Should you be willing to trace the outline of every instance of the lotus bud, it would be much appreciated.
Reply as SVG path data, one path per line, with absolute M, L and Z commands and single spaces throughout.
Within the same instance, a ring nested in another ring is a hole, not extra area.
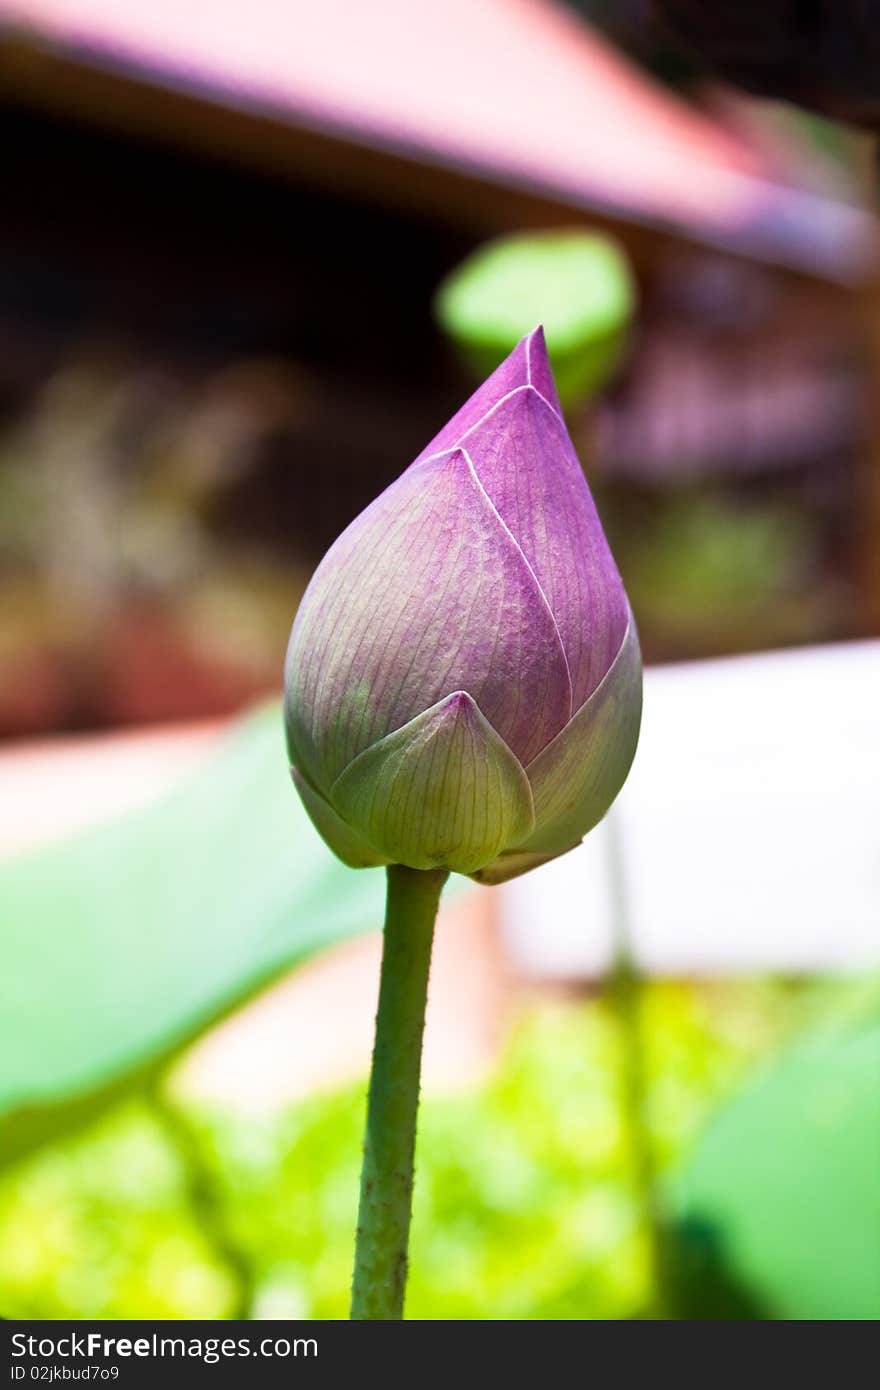
M 625 781 L 635 752 L 641 715 L 641 662 L 635 627 L 624 589 L 563 420 L 540 327 L 523 340 L 402 475 L 345 529 L 321 562 L 303 598 L 289 641 L 285 675 L 285 722 L 293 779 L 308 812 L 332 851 L 353 868 L 399 863 L 415 869 L 446 868 L 489 883 L 501 882 L 570 850 L 603 817 Z

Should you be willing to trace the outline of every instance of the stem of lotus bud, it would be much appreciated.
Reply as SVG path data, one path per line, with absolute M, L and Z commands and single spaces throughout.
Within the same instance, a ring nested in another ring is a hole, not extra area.
M 396 864 L 387 869 L 387 898 L 378 1010 L 369 1091 L 352 1291 L 351 1318 L 355 1320 L 400 1320 L 403 1314 L 413 1182 L 413 1170 L 423 1031 L 434 926 L 442 888 L 448 876 L 447 871 L 417 871 Z
M 612 808 L 605 821 L 612 909 L 612 958 L 606 982 L 607 995 L 618 1036 L 619 1113 L 625 1151 L 628 1156 L 642 1235 L 646 1244 L 649 1299 L 645 1317 L 655 1320 L 666 1318 L 666 1250 L 658 1195 L 655 1157 L 649 1117 L 644 1010 L 644 978 L 633 951 L 631 913 L 626 883 L 621 827 L 616 808 Z

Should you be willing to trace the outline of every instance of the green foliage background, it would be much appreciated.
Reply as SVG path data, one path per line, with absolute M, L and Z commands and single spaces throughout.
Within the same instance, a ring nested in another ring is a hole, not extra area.
M 7 1174 L 0 1186 L 0 1308 L 10 1317 L 221 1318 L 234 1313 L 242 1291 L 221 1250 L 224 1240 L 241 1254 L 254 1279 L 255 1311 L 262 1316 L 344 1318 L 347 1310 L 365 1086 L 360 1084 L 308 1100 L 268 1120 L 203 1109 L 191 1115 L 214 1182 L 223 1226 L 220 1248 L 200 1226 L 178 1155 L 147 1103 L 128 1100 L 91 1130 L 39 1153 Z M 427 1095 L 422 1108 L 407 1316 L 424 1319 L 563 1319 L 640 1317 L 648 1313 L 651 1296 L 647 1237 L 639 1211 L 618 1101 L 618 1030 L 606 1000 L 598 998 L 537 1006 L 515 1028 L 497 1071 L 482 1084 L 453 1095 Z M 660 1166 L 666 1170 L 682 1156 L 720 1099 L 734 1089 L 757 1059 L 798 1023 L 806 1008 L 803 990 L 754 983 L 702 986 L 653 985 L 645 1000 L 651 1130 Z

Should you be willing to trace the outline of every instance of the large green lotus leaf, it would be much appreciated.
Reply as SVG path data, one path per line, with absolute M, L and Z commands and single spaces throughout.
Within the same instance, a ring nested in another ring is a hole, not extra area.
M 189 1040 L 288 966 L 324 946 L 381 924 L 385 875 L 379 870 L 351 871 L 335 860 L 316 835 L 290 783 L 279 710 L 273 706 L 245 719 L 196 773 L 162 800 L 114 822 L 0 865 L 0 1162 L 7 1161 L 91 1116 L 132 1086 L 142 1084 Z
M 799 1320 L 872 1320 L 880 1316 L 880 1022 L 875 1020 L 816 1034 L 769 1068 L 720 1112 L 691 1157 L 675 1191 L 678 1240 L 672 1258 L 723 1273 L 726 1284 L 777 1318 Z M 705 1277 L 688 1282 L 705 1288 Z

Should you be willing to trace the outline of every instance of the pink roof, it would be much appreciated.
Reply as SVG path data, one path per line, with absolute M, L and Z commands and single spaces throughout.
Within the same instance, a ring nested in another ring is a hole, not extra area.
M 842 236 L 856 243 L 867 233 L 863 215 L 813 195 L 776 186 L 754 149 L 646 77 L 576 17 L 549 0 L 210 0 L 127 0 L 0 0 L 0 16 L 69 54 L 138 72 L 155 83 L 185 88 L 230 105 L 270 112 L 284 121 L 341 135 L 355 143 L 381 147 L 543 192 L 565 203 L 600 208 L 725 238 L 741 232 L 771 254 L 815 261 L 817 244 L 832 261 Z M 786 223 L 780 246 L 773 251 L 774 221 Z

